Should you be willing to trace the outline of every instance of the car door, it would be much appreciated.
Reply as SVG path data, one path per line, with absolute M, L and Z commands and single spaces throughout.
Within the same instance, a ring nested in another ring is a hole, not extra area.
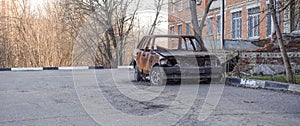
M 145 39 L 146 42 L 143 53 L 141 55 L 141 61 L 142 59 L 141 64 L 143 67 L 143 69 L 144 73 L 148 74 L 150 71 L 150 66 L 149 68 L 150 64 L 149 65 L 150 61 L 151 53 L 151 49 L 153 38 L 151 37 L 147 38 L 149 39 Z
M 138 48 L 137 52 L 136 53 L 137 57 L 136 55 L 136 61 L 139 68 L 141 70 L 146 71 L 144 72 L 148 71 L 148 61 L 150 50 L 150 43 L 152 39 L 150 38 L 152 37 L 147 36 L 143 38 L 137 48 Z

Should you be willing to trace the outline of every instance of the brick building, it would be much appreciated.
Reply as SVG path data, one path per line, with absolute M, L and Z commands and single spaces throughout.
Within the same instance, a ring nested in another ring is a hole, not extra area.
M 224 20 L 224 36 L 225 40 L 230 41 L 255 41 L 264 40 L 270 38 L 274 31 L 273 22 L 270 14 L 269 7 L 269 0 L 224 0 L 225 4 L 224 11 L 225 9 Z M 190 0 L 169 0 L 169 34 L 193 34 L 192 24 L 191 23 L 190 4 Z M 221 0 L 215 0 L 210 7 L 210 11 L 207 17 L 203 31 L 203 37 L 205 44 L 211 48 L 220 48 L 220 40 L 219 40 L 221 28 L 221 17 L 220 12 Z M 286 4 L 288 0 L 274 0 L 276 8 L 278 8 L 277 16 L 279 21 L 282 32 L 287 33 L 299 33 L 300 30 L 299 5 L 292 4 L 286 7 L 285 11 L 280 11 Z M 199 22 L 201 19 L 204 11 L 206 6 L 207 6 L 208 0 L 197 0 L 197 11 Z

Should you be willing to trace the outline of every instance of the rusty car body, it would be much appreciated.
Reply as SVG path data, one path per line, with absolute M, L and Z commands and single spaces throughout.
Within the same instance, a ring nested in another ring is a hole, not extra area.
M 134 80 L 139 81 L 148 77 L 150 78 L 150 83 L 153 85 L 160 85 L 165 84 L 169 82 L 180 82 L 184 79 L 199 79 L 200 81 L 211 82 L 212 79 L 220 79 L 222 76 L 222 67 L 219 60 L 213 53 L 209 53 L 203 44 L 199 43 L 194 36 L 183 35 L 179 36 L 175 35 L 151 35 L 143 37 L 137 46 L 134 52 L 133 67 L 134 65 Z

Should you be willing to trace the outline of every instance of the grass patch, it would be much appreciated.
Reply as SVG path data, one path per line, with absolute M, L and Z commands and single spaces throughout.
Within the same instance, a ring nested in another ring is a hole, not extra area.
M 267 80 L 281 82 L 286 82 L 286 76 L 284 75 L 276 75 L 272 76 L 242 76 L 242 78 L 246 78 L 260 80 Z M 300 75 L 295 75 L 296 77 L 296 83 L 299 84 L 300 84 Z

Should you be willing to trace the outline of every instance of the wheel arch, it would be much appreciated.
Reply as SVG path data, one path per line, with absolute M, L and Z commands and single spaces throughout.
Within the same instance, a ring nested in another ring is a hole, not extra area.
M 151 70 L 153 67 L 161 66 L 157 63 L 155 63 L 155 64 L 151 66 Z

